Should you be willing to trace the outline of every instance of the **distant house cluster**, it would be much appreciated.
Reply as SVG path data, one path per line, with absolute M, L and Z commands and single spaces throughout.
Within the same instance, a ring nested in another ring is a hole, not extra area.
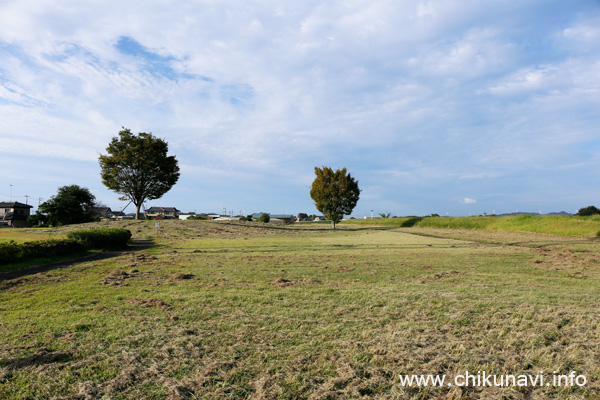
M 259 212 L 247 216 L 237 215 L 227 215 L 216 213 L 206 213 L 182 212 L 175 207 L 153 206 L 144 210 L 144 213 L 139 217 L 152 220 L 169 219 L 173 219 L 186 220 L 191 218 L 204 220 L 223 221 L 256 220 L 263 214 L 268 214 L 270 218 L 270 223 L 291 224 L 295 222 L 314 221 L 322 221 L 326 219 L 323 216 L 309 215 L 300 212 L 297 216 L 290 214 L 274 214 Z M 30 226 L 27 220 L 31 213 L 32 206 L 27 204 L 12 202 L 0 202 L 0 227 L 25 227 Z M 135 213 L 126 214 L 122 211 L 113 211 L 110 207 L 104 206 L 99 206 L 94 209 L 95 215 L 101 220 L 111 220 L 134 219 Z
M 248 216 L 229 214 L 185 212 L 180 211 L 175 207 L 152 206 L 146 210 L 141 217 L 147 219 L 155 220 L 166 219 L 177 219 L 181 220 L 196 219 L 219 221 L 238 221 L 250 217 L 256 221 L 264 212 L 254 213 Z M 267 213 L 270 217 L 270 223 L 290 224 L 297 222 L 320 221 L 326 221 L 325 217 L 321 215 L 308 215 L 304 213 L 300 213 L 296 216 L 292 214 L 275 214 Z M 120 216 L 111 211 L 109 207 L 99 207 L 95 210 L 99 216 L 103 218 L 122 219 L 128 219 L 133 218 L 132 214 L 125 215 L 122 212 Z

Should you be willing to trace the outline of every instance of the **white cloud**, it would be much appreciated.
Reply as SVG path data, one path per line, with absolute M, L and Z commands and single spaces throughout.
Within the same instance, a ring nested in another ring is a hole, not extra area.
M 461 203 L 466 204 L 474 204 L 478 201 L 477 200 L 472 198 L 466 197 L 464 197 L 461 201 Z
M 597 9 L 584 2 L 543 4 L 539 2 L 419 1 L 396 2 L 389 0 L 339 2 L 205 1 L 195 3 L 155 2 L 143 5 L 112 1 L 83 3 L 74 1 L 24 0 L 4 3 L 0 19 L 0 138 L 19 140 L 18 147 L 5 148 L 3 157 L 42 156 L 51 150 L 55 156 L 92 162 L 123 125 L 135 131 L 150 131 L 168 140 L 189 174 L 227 176 L 241 170 L 253 177 L 268 176 L 278 186 L 296 178 L 305 185 L 314 165 L 330 164 L 355 167 L 368 187 L 379 187 L 384 177 L 400 182 L 395 190 L 373 191 L 372 201 L 379 196 L 401 196 L 401 187 L 440 189 L 449 182 L 481 199 L 472 182 L 497 180 L 514 173 L 552 165 L 559 158 L 564 165 L 575 164 L 579 155 L 570 150 L 595 139 L 600 101 L 600 50 L 598 46 Z M 144 54 L 129 54 L 115 46 L 125 38 L 139 45 Z M 371 175 L 367 171 L 397 171 Z M 549 12 L 562 18 L 547 18 Z

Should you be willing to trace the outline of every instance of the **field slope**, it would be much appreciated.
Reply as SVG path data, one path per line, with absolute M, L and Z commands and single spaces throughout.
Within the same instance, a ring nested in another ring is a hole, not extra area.
M 318 225 L 280 227 L 258 224 L 234 224 L 199 221 L 164 221 L 158 237 L 151 222 L 120 222 L 139 238 L 154 238 L 156 247 L 106 260 L 80 263 L 69 268 L 0 282 L 0 399 L 85 399 L 100 398 L 123 399 L 322 398 L 447 399 L 522 399 L 537 398 L 576 399 L 600 398 L 600 249 L 594 239 L 536 234 L 425 228 L 343 226 L 337 232 Z M 466 371 L 493 374 L 545 374 L 577 372 L 588 379 L 583 387 L 528 386 L 506 387 L 403 387 L 399 374 L 446 374 L 448 381 Z
M 478 229 L 508 231 L 521 231 L 553 234 L 565 236 L 590 235 L 595 236 L 600 232 L 600 216 L 581 217 L 577 216 L 548 216 L 521 215 L 517 216 L 482 216 L 460 217 L 406 217 L 367 219 L 361 219 L 345 220 L 343 224 L 367 226 L 425 227 L 438 228 L 471 229 Z

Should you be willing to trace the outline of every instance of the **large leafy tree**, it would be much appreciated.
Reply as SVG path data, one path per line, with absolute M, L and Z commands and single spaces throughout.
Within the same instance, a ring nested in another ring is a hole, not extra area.
M 125 200 L 129 199 L 136 206 L 136 219 L 139 219 L 140 208 L 145 200 L 152 200 L 160 198 L 174 186 L 180 177 L 178 162 L 174 156 L 168 156 L 168 146 L 167 142 L 148 133 L 132 134 L 129 129 L 124 128 L 119 133 L 119 137 L 113 137 L 107 149 L 107 155 L 100 155 L 99 160 L 101 168 L 102 183 L 111 190 L 123 195 L 121 199 Z
M 57 194 L 53 196 L 47 201 L 40 205 L 38 211 L 39 220 L 44 220 L 48 223 L 55 226 L 62 225 L 90 222 L 94 220 L 95 196 L 86 188 L 75 185 L 64 186 L 59 188 Z
M 311 197 L 314 201 L 317 209 L 333 222 L 333 227 L 343 219 L 344 215 L 350 215 L 359 200 L 360 190 L 358 186 L 358 182 L 347 172 L 346 168 L 339 169 L 334 171 L 329 167 L 324 166 L 321 168 L 315 167 L 316 178 L 313 182 L 310 193 Z

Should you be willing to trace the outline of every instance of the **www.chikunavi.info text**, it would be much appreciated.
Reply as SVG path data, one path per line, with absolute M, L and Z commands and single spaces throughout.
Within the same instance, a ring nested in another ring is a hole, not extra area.
M 531 387 L 535 386 L 540 387 L 552 386 L 559 387 L 585 386 L 587 383 L 587 377 L 572 370 L 569 374 L 558 374 L 556 370 L 552 375 L 544 375 L 543 370 L 536 374 L 507 375 L 497 374 L 488 374 L 484 371 L 477 371 L 476 375 L 466 370 L 464 374 L 458 374 L 451 377 L 444 375 L 399 375 L 400 384 L 403 386 L 416 386 L 421 387 L 434 386 L 485 387 Z

